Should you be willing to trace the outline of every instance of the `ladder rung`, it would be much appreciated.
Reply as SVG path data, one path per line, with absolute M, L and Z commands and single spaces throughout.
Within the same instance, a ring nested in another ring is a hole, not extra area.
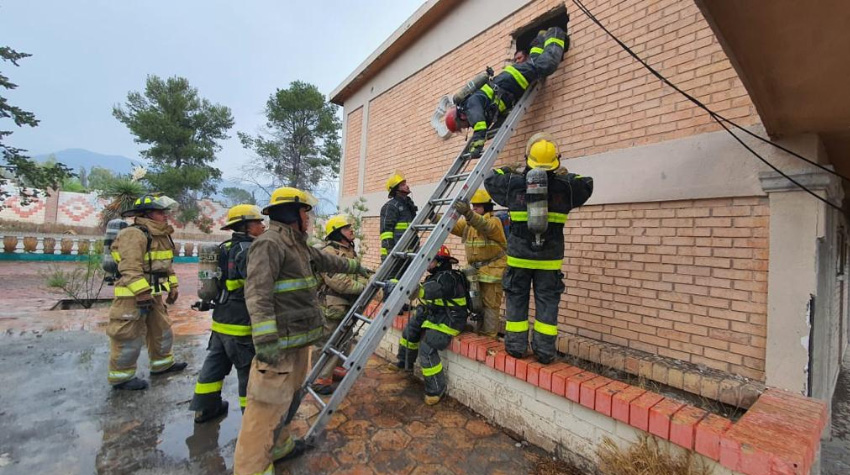
M 436 224 L 422 224 L 420 225 L 414 225 L 413 227 L 418 230 L 423 231 L 428 231 L 432 230 L 436 228 Z
M 344 362 L 348 360 L 348 356 L 334 348 L 330 347 L 329 349 L 328 347 L 328 351 L 332 353 L 338 357 L 344 361 L 342 362 Z
M 393 252 L 393 255 L 397 257 L 411 259 L 416 257 L 418 253 L 412 252 L 408 252 L 396 251 L 398 252 Z
M 438 198 L 436 199 L 430 200 L 430 203 L 434 205 L 438 205 L 447 204 L 451 203 L 453 200 L 453 198 Z
M 323 410 L 327 405 L 317 393 L 313 390 L 311 386 L 306 386 L 306 389 L 309 394 L 314 398 L 314 400 L 318 402 L 322 408 Z
M 460 181 L 465 179 L 469 177 L 471 173 L 460 173 L 462 174 L 458 174 L 446 176 L 446 180 L 449 181 Z
M 372 320 L 367 317 L 363 315 L 358 313 L 354 313 L 355 318 L 367 323 L 372 323 Z

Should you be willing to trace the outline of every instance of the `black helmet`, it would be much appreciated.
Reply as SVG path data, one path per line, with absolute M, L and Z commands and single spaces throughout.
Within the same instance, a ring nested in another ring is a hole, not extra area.
M 121 217 L 136 216 L 144 214 L 144 212 L 154 210 L 168 210 L 173 201 L 169 198 L 164 196 L 158 197 L 149 194 L 145 194 L 136 200 L 132 208 L 126 210 L 121 213 Z

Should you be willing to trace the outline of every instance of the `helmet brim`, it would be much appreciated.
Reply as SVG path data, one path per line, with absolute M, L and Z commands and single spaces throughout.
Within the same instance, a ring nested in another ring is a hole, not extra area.
M 531 168 L 541 168 L 547 171 L 552 171 L 556 169 L 560 166 L 559 159 L 556 158 L 552 163 L 546 164 L 538 162 L 532 158 L 527 158 L 527 165 Z

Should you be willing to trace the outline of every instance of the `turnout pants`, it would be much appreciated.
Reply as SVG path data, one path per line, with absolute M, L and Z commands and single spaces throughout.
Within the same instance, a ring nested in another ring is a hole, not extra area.
M 401 368 L 411 369 L 418 354 L 425 384 L 425 393 L 430 396 L 443 395 L 447 389 L 446 378 L 438 351 L 446 349 L 450 345 L 452 336 L 437 330 L 427 328 L 423 330 L 422 326 L 427 319 L 427 314 L 422 307 L 417 307 L 405 328 L 399 343 L 398 361 L 397 365 Z
M 508 266 L 503 278 L 503 286 L 506 297 L 506 320 L 505 347 L 507 352 L 513 356 L 520 357 L 526 352 L 528 342 L 529 320 L 529 304 L 530 292 L 533 284 L 536 310 L 532 340 L 532 350 L 539 359 L 545 362 L 551 361 L 556 355 L 555 342 L 558 334 L 557 325 L 558 305 L 565 288 L 562 272 L 555 270 L 542 270 L 519 268 Z
M 274 474 L 274 462 L 290 453 L 294 448 L 295 440 L 284 422 L 294 395 L 306 377 L 310 346 L 285 351 L 280 361 L 274 365 L 264 363 L 255 358 L 251 365 L 247 395 L 248 400 L 236 446 L 234 457 L 234 471 L 235 475 Z
M 197 411 L 215 411 L 221 404 L 221 392 L 225 376 L 229 374 L 234 365 L 237 371 L 239 404 L 244 413 L 247 400 L 247 388 L 251 363 L 255 353 L 251 337 L 241 337 L 226 335 L 213 331 L 211 334 L 208 346 L 208 352 L 198 377 L 193 398 L 190 405 L 190 410 Z
M 173 337 L 171 323 L 161 296 L 153 296 L 153 305 L 146 317 L 141 315 L 134 298 L 115 298 L 110 309 L 109 320 L 106 332 L 110 339 L 110 352 L 108 380 L 112 386 L 132 379 L 135 375 L 138 358 L 143 344 L 147 343 L 151 374 L 162 372 L 170 368 L 174 363 L 172 352 Z
M 482 319 L 478 323 L 477 333 L 487 336 L 495 337 L 502 328 L 503 324 L 500 317 L 500 313 L 503 296 L 503 292 L 502 283 L 498 282 L 493 283 L 485 282 L 479 282 L 484 308 Z

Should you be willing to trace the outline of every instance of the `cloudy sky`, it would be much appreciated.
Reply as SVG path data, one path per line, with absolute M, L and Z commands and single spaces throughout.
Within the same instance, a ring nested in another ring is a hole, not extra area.
M 293 79 L 314 83 L 326 95 L 337 86 L 424 2 L 420 0 L 135 0 L 0 0 L 0 44 L 32 55 L 15 68 L 8 63 L 0 63 L 0 70 L 19 86 L 15 91 L 3 92 L 12 104 L 34 112 L 41 123 L 36 129 L 16 128 L 8 143 L 39 155 L 68 148 L 82 148 L 105 154 L 119 154 L 135 159 L 139 149 L 128 130 L 111 115 L 112 105 L 125 101 L 128 90 L 143 90 L 146 75 L 185 76 L 204 98 L 231 107 L 236 124 L 217 161 L 226 178 L 237 178 L 239 166 L 249 158 L 236 139 L 236 131 L 256 132 L 263 123 L 262 110 L 269 95 L 277 88 L 285 88 Z

